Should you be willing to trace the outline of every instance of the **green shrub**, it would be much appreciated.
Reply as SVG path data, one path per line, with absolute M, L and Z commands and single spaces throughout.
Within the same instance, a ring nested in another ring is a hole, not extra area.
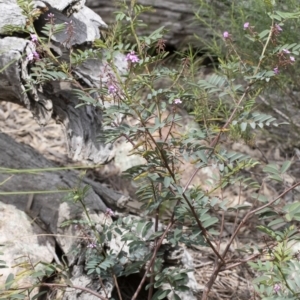
M 96 40 L 92 50 L 72 52 L 70 66 L 51 54 L 46 42 L 54 32 L 53 26 L 46 26 L 44 33 L 48 39 L 37 38 L 37 42 L 47 55 L 42 58 L 38 55 L 30 58 L 34 65 L 32 79 L 35 84 L 43 84 L 50 80 L 73 80 L 72 68 L 91 58 L 97 57 L 105 60 L 106 72 L 101 79 L 101 89 L 78 89 L 73 91 L 82 101 L 81 105 L 94 105 L 103 112 L 106 142 L 115 142 L 121 137 L 132 145 L 132 153 L 141 157 L 146 163 L 136 165 L 125 171 L 125 175 L 139 184 L 135 197 L 142 203 L 142 216 L 154 217 L 153 222 L 145 219 L 120 218 L 111 224 L 103 227 L 103 232 L 99 233 L 87 214 L 87 223 L 95 234 L 95 243 L 89 245 L 86 268 L 87 272 L 101 278 L 125 276 L 141 271 L 145 271 L 138 289 L 132 299 L 136 298 L 147 277 L 152 278 L 148 284 L 149 299 L 162 299 L 170 294 L 175 299 L 180 299 L 178 293 L 187 289 L 187 270 L 165 268 L 161 272 L 162 258 L 159 250 L 166 236 L 173 246 L 181 244 L 206 246 L 211 249 L 215 258 L 215 267 L 210 279 L 206 284 L 202 299 L 206 299 L 219 273 L 247 263 L 260 275 L 253 282 L 257 294 L 264 299 L 298 299 L 300 290 L 299 279 L 294 275 L 299 268 L 297 260 L 292 262 L 293 253 L 290 246 L 300 237 L 292 222 L 299 220 L 300 206 L 298 202 L 282 205 L 282 212 L 277 210 L 285 195 L 297 187 L 300 183 L 285 187 L 283 179 L 292 162 L 287 160 L 280 166 L 270 164 L 263 167 L 264 180 L 256 183 L 251 176 L 251 170 L 261 164 L 252 157 L 224 149 L 221 140 L 228 137 L 243 138 L 247 141 L 253 139 L 253 132 L 262 128 L 268 131 L 270 127 L 279 125 L 274 117 L 256 110 L 256 98 L 274 86 L 284 86 L 287 82 L 286 71 L 293 70 L 299 54 L 296 34 L 292 28 L 296 28 L 300 15 L 292 6 L 289 13 L 278 10 L 271 1 L 232 1 L 224 21 L 215 13 L 214 6 L 204 1 L 199 1 L 198 20 L 211 29 L 212 39 L 203 42 L 212 55 L 218 57 L 218 67 L 215 73 L 206 79 L 199 79 L 196 73 L 198 67 L 196 55 L 191 51 L 184 53 L 180 64 L 175 68 L 169 68 L 162 62 L 166 56 L 163 39 L 164 29 L 160 28 L 148 36 L 138 36 L 137 27 L 146 25 L 138 20 L 140 15 L 149 9 L 132 1 L 130 7 L 124 2 L 116 14 L 116 23 L 107 34 L 106 41 Z M 255 249 L 246 244 L 239 250 L 245 253 L 244 259 L 232 259 L 228 257 L 229 250 L 240 231 L 254 215 L 258 218 L 256 230 L 267 234 L 272 242 L 267 246 Z M 248 191 L 254 190 L 252 203 L 232 203 L 221 195 L 225 188 L 235 184 Z M 236 212 L 233 232 L 224 249 L 220 251 L 221 234 L 224 229 L 224 217 L 232 211 Z M 102 244 L 110 241 L 116 231 L 129 248 L 130 257 L 123 250 L 117 254 L 105 249 Z M 212 186 L 208 189 L 193 184 L 196 174 L 203 169 L 213 169 L 215 176 Z M 277 181 L 285 190 L 272 200 L 259 188 L 265 179 Z M 197 127 L 176 132 L 173 128 L 179 128 L 182 121 L 181 107 L 189 109 L 198 123 Z M 183 182 L 180 167 L 192 162 L 195 171 Z M 121 74 L 114 58 L 123 54 L 129 67 Z M 70 197 L 84 206 L 84 191 L 73 193 Z M 154 243 L 153 252 L 149 254 L 146 250 L 150 243 Z M 24 11 L 30 20 L 32 11 Z M 131 35 L 135 41 L 122 38 Z M 168 209 L 171 215 L 167 218 L 164 212 Z M 27 31 L 32 33 L 34 29 L 32 24 Z M 209 21 L 201 16 L 212 16 Z M 102 95 L 101 101 L 94 95 Z M 161 223 L 166 225 L 158 230 Z M 169 288 L 163 290 L 165 283 Z M 124 261 L 133 262 L 126 265 Z M 148 49 L 156 49 L 155 53 Z

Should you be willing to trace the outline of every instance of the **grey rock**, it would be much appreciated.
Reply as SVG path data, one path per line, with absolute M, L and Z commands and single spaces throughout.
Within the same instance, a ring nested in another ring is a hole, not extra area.
M 14 206 L 0 202 L 0 245 L 3 245 L 0 249 L 3 253 L 0 257 L 6 264 L 8 268 L 1 269 L 0 286 L 4 284 L 7 277 L 10 273 L 15 275 L 19 272 L 25 270 L 21 266 L 13 267 L 23 262 L 29 262 L 33 265 L 37 265 L 36 270 L 42 269 L 42 265 L 38 265 L 39 262 L 51 263 L 53 261 L 55 253 L 55 239 L 45 231 L 40 228 L 35 221 L 29 217 L 26 213 L 19 210 Z M 19 284 L 28 284 L 32 283 L 30 277 L 26 277 L 19 281 Z
M 0 87 L 1 91 L 0 100 L 3 100 L 16 103 L 26 107 L 31 111 L 36 121 L 42 126 L 46 126 L 50 119 L 54 118 L 63 127 L 67 143 L 68 154 L 74 160 L 90 163 L 102 164 L 111 160 L 114 156 L 113 145 L 99 140 L 99 136 L 103 136 L 102 116 L 100 110 L 93 106 L 84 106 L 74 109 L 81 101 L 70 89 L 78 88 L 78 84 L 69 82 L 65 79 L 53 81 L 42 84 L 34 84 L 30 78 L 32 63 L 26 58 L 36 50 L 34 43 L 24 38 L 9 36 L 5 26 L 25 26 L 26 20 L 15 0 L 11 1 L 3 0 L 0 4 L 0 33 L 4 36 L 0 40 Z M 101 17 L 85 6 L 83 1 L 36 1 L 36 7 L 47 7 L 48 11 L 41 15 L 35 25 L 38 33 L 47 21 L 50 11 L 54 14 L 56 23 L 71 23 L 74 28 L 71 38 L 65 29 L 53 36 L 49 44 L 50 49 L 62 55 L 60 59 L 67 61 L 70 57 L 66 55 L 69 50 L 64 47 L 73 47 L 74 52 L 78 46 L 83 50 L 88 48 L 90 43 L 101 36 L 99 29 L 107 27 Z M 83 69 L 88 72 L 93 79 L 98 78 L 90 83 L 89 87 L 98 87 L 99 77 L 99 69 L 86 68 L 86 64 Z M 78 66 L 75 73 L 80 77 L 81 70 Z M 71 9 L 73 13 L 67 14 L 65 10 Z M 81 78 L 87 76 L 84 71 Z M 100 97 L 94 100 L 99 101 Z M 101 64 L 101 58 L 98 63 Z

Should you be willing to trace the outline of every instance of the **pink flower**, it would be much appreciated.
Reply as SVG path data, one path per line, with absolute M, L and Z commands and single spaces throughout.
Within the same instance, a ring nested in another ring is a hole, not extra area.
M 132 61 L 130 62 L 135 63 L 139 62 L 139 58 L 138 57 L 135 53 L 135 51 L 132 51 L 126 55 L 126 60 L 128 61 Z
M 290 56 L 290 60 L 291 62 L 295 62 L 295 58 L 292 56 Z
M 178 99 L 174 99 L 174 104 L 177 104 L 175 105 L 180 104 L 183 102 L 181 100 L 177 98 Z
M 277 31 L 282 31 L 282 28 L 277 24 L 275 24 L 275 27 Z
M 275 284 L 274 287 L 274 292 L 277 293 L 281 290 L 281 286 L 279 284 Z
M 111 94 L 115 94 L 117 92 L 117 88 L 113 85 L 112 84 L 108 86 L 108 93 Z
M 39 52 L 34 51 L 28 55 L 27 58 L 28 61 L 38 60 L 40 57 L 38 53 Z
M 106 212 L 105 214 L 112 217 L 113 216 L 115 216 L 115 214 L 109 207 L 108 209 L 107 207 Z
M 38 40 L 38 38 L 36 34 L 30 34 L 32 42 L 37 42 Z
M 249 22 L 245 22 L 247 23 L 244 23 L 244 29 L 248 29 L 249 25 Z
M 223 33 L 223 37 L 226 39 L 228 39 L 230 36 L 228 32 L 226 31 L 224 32 Z
M 36 60 L 38 60 L 40 57 L 38 52 L 34 51 L 33 50 L 33 55 Z
M 53 13 L 49 13 L 48 15 L 47 13 L 47 17 L 49 17 L 44 19 L 47 21 L 49 21 L 47 22 L 53 25 L 54 25 L 55 21 L 54 14 Z
M 289 50 L 285 49 L 282 50 L 282 51 L 287 54 L 291 53 L 290 52 Z
M 275 67 L 273 70 L 275 75 L 278 75 L 279 73 L 279 71 L 278 67 Z
M 27 55 L 27 59 L 28 61 L 32 61 L 34 57 L 33 54 L 34 53 L 31 53 Z
M 92 249 L 97 247 L 98 246 L 94 243 L 90 243 L 92 244 L 87 245 L 87 248 L 91 248 Z

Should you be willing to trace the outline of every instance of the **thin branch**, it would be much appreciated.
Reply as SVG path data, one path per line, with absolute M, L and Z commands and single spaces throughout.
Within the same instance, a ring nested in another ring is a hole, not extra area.
M 104 292 L 106 297 L 108 298 L 108 294 L 106 290 L 106 288 L 101 277 L 99 275 L 99 281 Z
M 122 300 L 122 297 L 120 289 L 118 283 L 117 279 L 115 274 L 113 274 L 113 277 L 117 291 L 119 299 L 120 300 Z
M 150 285 L 148 295 L 148 300 L 151 300 L 152 298 L 153 293 L 154 289 L 155 274 L 153 274 L 151 275 L 150 280 Z M 158 206 L 155 212 L 155 226 L 154 231 L 156 232 L 158 231 L 159 219 L 159 214 L 160 206 Z M 152 184 L 153 193 L 155 201 L 155 202 L 159 202 L 158 201 L 155 190 L 153 184 L 154 183 L 150 183 Z M 157 238 L 155 238 L 154 245 L 154 247 L 157 247 Z M 161 193 L 162 184 L 160 182 L 159 187 L 159 192 Z M 153 265 L 150 270 L 151 274 L 154 270 Z
M 65 284 L 57 284 L 43 283 L 42 286 L 57 287 L 70 287 L 79 290 L 81 290 L 95 296 L 96 297 L 102 300 L 109 300 L 109 299 L 102 296 L 94 291 L 90 289 L 85 287 L 73 286 L 69 286 Z
M 259 253 L 255 254 L 244 259 L 239 259 L 234 262 L 230 265 L 224 268 L 222 268 L 220 272 L 222 272 L 228 270 L 229 270 L 243 264 L 260 256 L 264 254 L 262 253 Z M 263 261 L 272 261 L 272 259 L 266 259 Z M 226 263 L 230 263 L 228 262 L 226 261 Z
M 204 237 L 206 241 L 217 257 L 224 263 L 225 263 L 224 259 L 217 250 L 210 240 L 208 236 L 208 232 L 207 231 L 200 220 L 193 206 L 188 199 L 184 193 L 181 195 L 183 196 L 191 211 L 196 221 L 198 226 L 201 230 Z

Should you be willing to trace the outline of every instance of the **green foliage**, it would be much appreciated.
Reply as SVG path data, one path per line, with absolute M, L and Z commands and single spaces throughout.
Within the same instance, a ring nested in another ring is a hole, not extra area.
M 165 268 L 162 272 L 156 275 L 155 278 L 156 281 L 154 285 L 155 288 L 159 288 L 166 284 L 167 281 L 169 285 L 169 288 L 165 289 L 159 289 L 153 296 L 152 300 L 163 299 L 169 295 L 171 294 L 172 295 L 172 299 L 180 299 L 179 295 L 175 292 L 180 292 L 189 291 L 189 288 L 185 285 L 188 279 L 187 276 L 186 271 L 181 270 L 177 268 Z
M 40 263 L 32 264 L 29 257 L 22 257 L 17 259 L 18 263 L 12 268 L 16 268 L 15 275 L 12 273 L 9 274 L 6 279 L 3 286 L 0 286 L 0 299 L 36 299 L 46 293 L 46 291 L 36 293 L 35 288 L 41 283 L 43 278 L 53 276 L 54 272 L 58 277 L 61 276 L 67 278 L 65 273 L 66 267 L 61 265 Z M 25 280 L 27 281 L 30 277 L 31 286 L 24 288 L 21 282 Z
M 259 0 L 241 1 L 236 0 L 212 3 L 202 0 L 194 0 L 195 6 L 199 8 L 196 17 L 197 21 L 201 26 L 202 30 L 211 36 L 211 39 L 207 39 L 206 35 L 198 36 L 199 42 L 199 47 L 202 52 L 206 52 L 208 57 L 218 57 L 221 64 L 218 69 L 225 71 L 223 64 L 225 59 L 227 65 L 235 63 L 235 72 L 231 72 L 230 77 L 235 76 L 240 74 L 248 80 L 253 80 L 260 81 L 260 84 L 256 84 L 259 94 L 263 94 L 270 99 L 268 102 L 269 109 L 276 107 L 281 113 L 285 114 L 288 121 L 293 122 L 290 112 L 284 102 L 279 102 L 282 97 L 289 100 L 289 86 L 299 90 L 299 74 L 297 65 L 298 63 L 297 58 L 292 69 L 288 61 L 289 57 L 284 57 L 281 55 L 283 50 L 289 50 L 291 56 L 299 56 L 298 50 L 299 48 L 297 28 L 299 27 L 299 15 L 298 2 L 294 0 L 282 1 L 263 1 Z M 265 52 L 261 53 L 262 46 L 268 38 L 270 34 L 273 34 L 271 41 L 266 47 Z M 230 35 L 230 42 L 224 43 L 223 34 L 226 30 Z M 272 31 L 271 23 L 276 29 L 279 25 L 282 31 L 275 31 L 276 39 Z M 260 59 L 260 68 L 255 70 L 255 74 L 251 74 L 251 70 L 255 69 Z M 279 72 L 275 77 L 273 70 L 277 67 Z M 245 30 L 244 26 L 247 22 L 249 23 Z M 278 95 L 275 97 L 269 96 L 271 95 Z M 238 136 L 244 136 L 242 133 Z M 234 48 L 230 46 L 234 44 Z M 268 81 L 268 85 L 264 84 Z
M 264 261 L 260 260 L 256 262 L 249 262 L 249 265 L 255 270 L 256 270 L 263 275 L 256 278 L 253 282 L 258 293 L 263 296 L 262 299 L 298 299 L 300 292 L 299 278 L 298 274 L 299 270 L 299 263 L 297 256 L 293 255 L 292 246 L 300 237 L 296 229 L 292 226 L 282 231 L 275 231 L 261 227 L 260 229 L 268 235 L 272 240 L 276 240 L 277 242 L 275 247 L 268 247 L 268 253 L 269 259 Z M 278 291 L 274 296 L 274 286 L 278 286 Z

